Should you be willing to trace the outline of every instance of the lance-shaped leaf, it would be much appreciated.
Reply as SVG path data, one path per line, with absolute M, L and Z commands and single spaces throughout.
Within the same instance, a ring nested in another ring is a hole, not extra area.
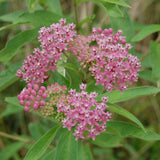
M 121 107 L 115 105 L 110 103 L 106 103 L 109 105 L 109 108 L 106 109 L 112 112 L 114 112 L 124 117 L 125 117 L 135 123 L 145 131 L 145 129 L 142 123 L 131 113 Z
M 97 100 L 101 100 L 101 97 L 105 96 L 104 95 L 108 96 L 109 100 L 109 102 L 113 103 L 127 101 L 125 100 L 133 99 L 133 98 L 145 96 L 154 94 L 154 95 L 160 92 L 160 88 L 158 88 L 151 86 L 141 86 L 143 87 L 139 87 L 131 88 L 127 90 L 124 90 L 121 94 L 120 91 L 115 91 L 109 92 L 102 94 L 97 97 Z
M 152 41 L 150 43 L 150 54 L 149 59 L 150 57 L 150 63 L 152 70 L 152 77 L 150 78 L 154 78 L 152 79 L 157 81 L 160 80 L 160 44 L 154 43 L 156 42 Z
M 26 155 L 24 160 L 36 160 L 40 158 L 44 153 L 45 152 L 52 141 L 55 135 L 57 130 L 59 127 L 59 125 L 56 125 L 58 126 L 52 128 L 37 141 L 38 142 L 34 144 L 28 152 L 27 155 Z
M 139 41 L 143 39 L 149 35 L 155 32 L 156 32 L 160 31 L 160 25 L 156 24 L 152 24 L 154 25 L 147 26 L 142 29 L 137 35 L 132 38 L 132 41 L 135 42 Z
M 18 79 L 16 76 L 16 72 L 20 67 L 22 64 L 22 62 L 16 62 L 18 63 L 11 64 L 8 69 L 0 73 L 0 91 L 1 91 L 6 88 L 10 85 L 17 81 Z
M 0 156 L 1 160 L 10 160 L 8 159 L 12 158 L 13 155 L 21 149 L 24 145 L 24 143 L 22 142 L 16 142 L 9 145 L 9 146 L 2 150 L 1 149 Z
M 68 129 L 64 129 L 64 132 L 60 138 L 56 149 L 56 153 L 55 158 L 54 160 L 77 160 L 78 158 L 78 141 L 75 140 L 75 136 L 71 135 L 74 133 L 71 131 L 66 130 Z
M 140 128 L 136 126 L 133 124 L 125 122 L 119 121 L 109 121 L 108 123 L 107 121 L 107 126 L 106 131 L 107 133 L 111 133 L 117 135 L 118 135 L 125 138 L 126 137 L 133 137 L 148 141 L 153 141 L 160 140 L 160 135 L 156 133 L 151 131 L 147 131 L 145 132 Z
M 23 46 L 25 44 L 29 42 L 34 39 L 34 38 L 38 36 L 38 32 L 39 28 L 38 26 L 37 28 L 35 28 L 31 30 L 27 30 L 20 33 L 15 36 L 15 37 L 8 41 L 5 47 L 5 48 L 0 51 L 0 61 L 3 62 L 9 61 L 11 58 L 15 56 L 19 48 Z

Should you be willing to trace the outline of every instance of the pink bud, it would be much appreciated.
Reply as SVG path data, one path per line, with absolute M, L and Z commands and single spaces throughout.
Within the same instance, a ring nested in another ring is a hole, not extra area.
M 24 98 L 23 94 L 20 94 L 16 97 L 20 100 L 24 100 Z
M 124 46 L 126 44 L 126 40 L 124 39 L 122 39 L 121 42 Z
M 41 96 L 37 95 L 36 98 L 38 101 L 41 99 Z
M 35 103 L 33 106 L 33 109 L 36 110 L 38 109 L 39 105 Z
M 24 100 L 20 100 L 20 105 L 24 106 L 25 104 Z
M 34 97 L 36 95 L 36 91 L 32 89 L 31 92 L 31 93 Z
M 28 95 L 30 92 L 30 90 L 29 89 L 25 89 L 24 94 Z
M 101 35 L 102 31 L 102 28 L 99 27 L 97 30 L 99 34 L 100 33 Z
M 103 33 L 106 35 L 109 34 L 109 30 L 108 29 L 104 29 Z
M 33 85 L 35 91 L 36 89 L 36 92 L 39 88 L 40 87 L 36 84 Z
M 113 33 L 113 29 L 111 28 L 109 28 L 109 33 L 112 34 Z
M 35 99 L 33 95 L 30 95 L 29 98 L 29 100 L 34 101 L 34 99 Z
M 40 101 L 40 105 L 43 106 L 45 105 L 45 101 Z
M 27 86 L 28 88 L 32 88 L 32 84 L 30 83 L 28 83 Z
M 29 100 L 29 96 L 27 95 L 25 95 L 24 98 L 25 100 Z
M 29 107 L 25 106 L 24 109 L 26 112 L 29 111 Z
M 27 101 L 26 104 L 26 106 L 31 106 L 31 102 L 29 101 Z
M 42 98 L 45 99 L 48 97 L 47 93 L 43 93 Z
M 43 93 L 42 89 L 41 91 L 40 89 L 38 92 L 39 95 L 42 95 Z
M 42 85 L 40 89 L 44 92 L 44 91 L 47 89 L 43 86 Z

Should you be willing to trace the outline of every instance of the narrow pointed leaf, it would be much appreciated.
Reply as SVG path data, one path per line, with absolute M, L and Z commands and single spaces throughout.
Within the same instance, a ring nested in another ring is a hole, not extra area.
M 119 121 L 109 121 L 108 123 L 107 121 L 107 126 L 106 131 L 107 133 L 111 131 L 112 133 L 113 134 L 117 135 L 118 134 L 120 136 L 125 138 L 126 137 L 133 137 L 148 141 L 156 141 L 156 140 L 160 141 L 160 135 L 154 132 L 150 131 L 148 131 L 144 132 L 141 128 L 138 127 L 133 124 L 125 122 Z
M 16 62 L 18 63 L 11 64 L 8 69 L 7 69 L 4 71 L 0 73 L 0 91 L 1 91 L 6 88 L 10 85 L 17 81 L 18 79 L 16 76 L 16 72 L 20 67 L 22 64 L 22 62 Z
M 101 100 L 101 97 L 105 96 L 104 95 L 108 96 L 109 100 L 109 102 L 113 103 L 126 101 L 127 100 L 143 96 L 146 96 L 154 94 L 154 95 L 160 92 L 160 88 L 158 88 L 150 86 L 141 86 L 143 87 L 139 87 L 131 88 L 127 90 L 124 90 L 121 94 L 120 91 L 115 91 L 109 92 L 102 94 L 97 97 L 97 100 Z
M 100 135 L 96 136 L 95 140 L 93 142 L 93 140 L 90 142 L 96 145 L 101 147 L 105 147 L 109 148 L 112 147 L 116 147 L 121 146 L 121 144 L 122 138 L 118 135 L 111 134 L 106 132 L 102 132 Z M 107 128 L 106 129 L 107 131 Z
M 160 44 L 155 43 L 157 42 L 151 41 L 150 44 L 150 54 L 149 59 L 150 57 L 150 62 L 152 70 L 152 74 L 151 78 L 154 78 L 152 79 L 157 81 L 160 80 Z
M 124 0 L 100 0 L 106 2 L 113 4 L 119 5 L 125 7 L 129 7 L 130 9 L 130 7 L 126 2 L 125 4 Z
M 160 25 L 156 24 L 152 24 L 154 25 L 147 26 L 142 29 L 137 35 L 132 38 L 132 41 L 135 42 L 139 41 L 143 39 L 149 35 L 155 32 L 156 32 L 160 31 Z
M 11 58 L 15 56 L 19 48 L 23 46 L 25 44 L 29 42 L 38 36 L 38 33 L 39 27 L 37 28 L 35 28 L 31 30 L 27 30 L 20 33 L 15 36 L 15 37 L 8 41 L 5 47 L 5 48 L 0 51 L 0 61 L 3 62 L 9 61 Z
M 8 159 L 12 158 L 13 155 L 21 149 L 24 145 L 24 143 L 22 142 L 16 142 L 9 145 L 9 146 L 2 150 L 1 149 L 0 155 L 0 159 L 3 160 L 10 160 Z
M 64 129 L 64 132 L 62 136 L 60 137 L 56 150 L 55 160 L 77 160 L 78 156 L 78 143 L 75 139 L 75 136 L 71 135 L 74 133 L 70 131 L 69 131 L 66 129 Z
M 93 158 L 90 147 L 88 146 L 90 145 L 85 144 L 85 145 L 81 143 L 83 142 L 79 142 L 78 147 L 78 159 L 76 160 L 93 160 Z
M 124 117 L 125 117 L 135 123 L 145 131 L 145 129 L 142 123 L 131 113 L 121 107 L 115 105 L 110 103 L 106 103 L 109 105 L 109 109 L 108 107 L 107 110 L 114 112 Z
M 34 144 L 30 150 L 28 152 L 24 160 L 36 160 L 40 158 L 46 150 L 50 144 L 54 137 L 59 126 L 58 124 L 57 126 L 52 128 L 44 135 L 38 140 L 36 144 Z

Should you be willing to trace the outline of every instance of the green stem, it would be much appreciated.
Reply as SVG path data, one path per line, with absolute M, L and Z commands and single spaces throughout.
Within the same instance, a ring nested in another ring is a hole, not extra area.
M 78 12 L 76 0 L 74 0 L 74 9 L 75 15 L 76 27 L 77 33 L 79 31 L 79 27 L 78 16 Z
M 77 68 L 77 67 L 70 57 L 64 52 L 63 53 L 66 57 L 71 63 L 72 64 Z
M 0 131 L 0 136 L 8 138 L 13 140 L 20 141 L 25 143 L 34 144 L 37 142 L 26 139 L 16 136 L 11 135 Z M 48 148 L 52 149 L 56 148 L 54 146 L 49 146 Z

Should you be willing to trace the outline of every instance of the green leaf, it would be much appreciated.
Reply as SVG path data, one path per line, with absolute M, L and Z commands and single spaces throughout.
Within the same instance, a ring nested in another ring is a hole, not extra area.
M 103 86 L 99 84 L 97 85 L 95 85 L 96 81 L 97 80 L 92 80 L 94 81 L 89 81 L 91 82 L 87 83 L 87 86 L 86 91 L 90 92 L 88 93 L 93 92 L 95 91 L 100 94 L 101 93 L 103 92 Z
M 50 11 L 62 16 L 63 15 L 61 5 L 59 0 L 48 0 L 46 3 L 47 6 Z
M 29 12 L 34 12 L 35 9 L 38 3 L 38 0 L 26 0 L 26 3 L 28 7 Z
M 62 75 L 58 72 L 55 70 L 56 71 L 52 73 L 52 77 L 50 78 L 53 80 L 51 80 L 53 84 L 57 82 L 61 85 L 64 85 L 69 86 L 69 80 Z
M 78 158 L 77 156 L 78 159 L 76 160 L 93 160 L 93 158 L 90 148 L 86 143 L 85 145 L 83 144 L 81 143 L 83 142 L 79 142 L 78 145 Z
M 26 155 L 24 160 L 36 160 L 40 158 L 46 150 L 53 139 L 55 135 L 57 130 L 59 127 L 59 125 L 56 125 L 58 126 L 52 128 L 44 135 L 38 140 L 36 144 L 34 144 L 28 152 L 27 155 Z
M 103 95 L 108 96 L 109 100 L 109 102 L 113 103 L 126 101 L 127 100 L 138 97 L 150 95 L 154 94 L 154 95 L 160 92 L 160 88 L 158 88 L 150 86 L 141 86 L 143 87 L 139 87 L 131 88 L 127 90 L 124 90 L 121 94 L 120 91 L 115 91 L 109 92 L 102 94 L 97 97 L 97 100 L 101 100 L 101 97 L 105 96 Z
M 40 11 L 36 11 L 33 13 L 24 12 L 23 14 L 19 16 L 17 20 L 16 19 L 15 23 L 29 23 L 35 26 L 39 26 L 39 25 L 41 26 L 46 25 L 44 26 L 49 25 L 55 22 L 59 22 L 57 21 L 62 18 L 60 15 L 55 14 L 55 13 L 43 10 L 38 10 Z
M 36 142 L 43 134 L 45 134 L 46 129 L 44 128 L 40 122 L 36 122 L 34 123 L 30 123 L 29 126 L 29 130 L 32 137 Z
M 40 160 L 53 160 L 55 156 L 56 152 L 56 149 L 52 149 L 52 151 L 51 151 L 41 158 Z
M 133 22 L 134 29 L 135 31 L 139 31 L 143 29 L 145 26 L 145 25 L 137 22 Z
M 102 132 L 100 135 L 96 136 L 95 140 L 93 142 L 93 140 L 90 142 L 98 146 L 103 147 L 108 147 L 106 148 L 111 147 L 116 147 L 121 146 L 121 144 L 122 138 L 118 135 L 111 134 L 106 132 Z
M 152 71 L 150 70 L 144 70 L 139 72 L 139 77 L 143 79 L 147 80 L 153 83 L 157 83 L 156 82 L 152 77 Z
M 92 15 L 92 16 L 84 18 L 79 24 L 80 27 L 84 24 L 88 22 L 94 21 L 93 20 L 95 17 L 95 15 Z
M 105 2 L 100 3 L 102 4 L 102 5 L 105 9 L 108 14 L 112 17 L 123 17 L 124 16 L 122 11 L 120 9 L 118 5 L 117 7 L 117 5 Z
M 24 143 L 22 142 L 16 142 L 11 144 L 0 152 L 0 156 L 1 160 L 8 160 L 9 159 L 17 152 L 24 146 Z
M 131 8 L 128 4 L 123 1 L 125 0 L 100 0 L 106 2 L 113 4 L 114 4 L 125 7 Z
M 68 64 L 70 63 L 67 64 L 64 66 L 66 70 L 67 74 L 68 78 L 69 76 L 70 82 L 70 88 L 75 89 L 77 89 L 77 91 L 81 90 L 79 88 L 79 86 L 82 82 L 80 77 L 78 73 L 79 73 L 79 72 L 73 64 Z
M 62 18 L 66 18 L 67 22 L 73 22 L 73 20 L 71 20 L 71 19 L 64 16 L 62 16 L 52 12 L 44 10 L 38 10 L 33 13 L 30 13 L 27 11 L 16 12 L 11 14 L 0 16 L 0 20 L 5 21 L 9 21 L 16 25 L 17 24 L 29 23 L 30 24 L 36 26 L 46 26 L 51 24 L 54 23 L 58 22 L 58 20 Z
M 13 114 L 23 111 L 23 109 L 13 105 L 8 105 L 6 109 L 0 114 L 0 118 L 2 118 L 10 115 Z
M 14 82 L 18 80 L 18 78 L 16 76 L 16 71 L 19 69 L 22 64 L 22 62 L 18 62 L 14 64 L 11 64 L 8 69 L 0 73 L 0 91 L 1 91 L 6 88 L 10 85 L 14 83 Z
M 26 11 L 16 11 L 18 12 L 14 12 L 0 16 L 0 19 L 1 21 L 10 22 L 14 23 L 19 17 L 21 15 Z
M 6 97 L 5 100 L 7 102 L 10 104 L 14 105 L 23 109 L 25 108 L 19 104 L 19 99 L 18 101 L 17 97 Z
M 71 135 L 73 134 L 72 132 L 67 130 L 68 129 L 64 129 L 64 133 L 63 134 L 60 138 L 56 149 L 56 153 L 55 158 L 54 160 L 77 160 L 77 159 L 78 154 L 77 156 L 78 149 L 78 143 L 75 139 L 75 136 Z
M 158 44 L 153 41 L 151 41 L 150 44 L 150 63 L 152 70 L 152 77 L 153 79 L 158 81 L 159 79 L 160 81 L 160 44 Z
M 37 28 L 35 28 L 31 30 L 27 30 L 20 33 L 15 36 L 15 37 L 8 41 L 5 47 L 5 48 L 0 51 L 0 61 L 3 62 L 9 61 L 11 58 L 15 56 L 19 48 L 23 46 L 25 44 L 29 42 L 34 39 L 34 38 L 38 36 L 38 32 L 39 28 L 38 26 Z
M 121 107 L 115 105 L 110 103 L 107 103 L 108 106 L 109 104 L 109 108 L 106 109 L 113 112 L 114 112 L 122 116 L 127 118 L 138 125 L 140 127 L 145 131 L 145 129 L 142 123 L 131 113 Z
M 101 2 L 99 3 L 104 2 L 108 2 L 108 3 L 117 5 L 130 8 L 130 6 L 122 0 L 89 0 L 90 1 L 92 1 L 96 3 L 96 2 L 98 3 Z M 82 3 L 80 2 L 88 1 L 88 0 L 77 0 L 77 2 L 76 0 L 77 4 Z
M 137 35 L 132 38 L 132 41 L 135 42 L 139 41 L 143 39 L 149 35 L 155 32 L 156 32 L 160 31 L 160 25 L 156 24 L 152 24 L 154 25 L 147 26 L 142 29 Z
M 116 135 L 118 134 L 120 136 L 124 138 L 127 137 L 133 137 L 148 141 L 153 141 L 160 140 L 160 135 L 156 133 L 151 131 L 147 131 L 145 132 L 140 128 L 130 123 L 119 121 L 109 121 L 108 123 L 107 121 L 107 126 L 106 130 L 107 134 L 108 132 Z

